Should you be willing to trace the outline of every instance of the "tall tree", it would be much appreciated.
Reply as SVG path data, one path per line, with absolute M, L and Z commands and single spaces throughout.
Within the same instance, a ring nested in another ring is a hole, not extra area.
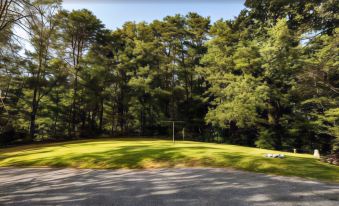
M 60 27 L 63 33 L 62 38 L 64 43 L 65 43 L 64 47 L 65 59 L 71 67 L 70 70 L 73 77 L 73 100 L 71 114 L 71 127 L 70 129 L 71 135 L 76 136 L 78 135 L 78 130 L 79 116 L 78 118 L 79 107 L 78 103 L 79 99 L 78 92 L 79 88 L 78 81 L 79 77 L 79 73 L 82 68 L 82 60 L 90 45 L 94 41 L 97 34 L 103 27 L 101 21 L 94 16 L 91 11 L 84 9 L 80 10 L 74 10 L 71 12 L 64 11 L 60 13 L 61 25 Z
M 46 93 L 44 86 L 46 86 L 45 82 L 48 74 L 48 61 L 51 55 L 51 47 L 52 41 L 56 31 L 56 22 L 55 16 L 59 9 L 60 9 L 61 1 L 36 1 L 32 3 L 35 6 L 29 11 L 31 18 L 29 18 L 28 23 L 31 45 L 32 43 L 33 51 L 31 52 L 27 52 L 33 62 L 34 66 L 31 67 L 30 72 L 32 76 L 30 82 L 33 90 L 31 107 L 30 120 L 30 129 L 29 136 L 31 140 L 33 139 L 36 131 L 36 116 L 38 112 L 39 107 L 39 103 L 41 99 Z
M 291 95 L 294 90 L 296 83 L 296 74 L 301 70 L 301 64 L 299 55 L 301 51 L 298 38 L 292 31 L 288 29 L 287 22 L 285 19 L 280 19 L 275 26 L 268 30 L 269 38 L 263 45 L 260 51 L 263 59 L 264 77 L 265 82 L 269 85 L 269 96 L 267 112 L 267 117 L 268 123 L 274 131 L 275 147 L 280 148 L 282 147 L 283 137 L 284 132 L 283 128 L 287 126 L 282 124 L 282 119 L 285 114 L 289 114 L 294 103 L 295 103 Z

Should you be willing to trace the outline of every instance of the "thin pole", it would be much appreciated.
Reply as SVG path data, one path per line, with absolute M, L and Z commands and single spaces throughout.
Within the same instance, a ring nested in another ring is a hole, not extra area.
M 178 122 L 184 122 L 182 121 L 161 121 L 167 123 L 172 123 L 172 136 L 173 144 L 175 144 L 175 123 Z
M 183 134 L 183 142 L 185 139 L 185 128 L 184 127 L 182 132 Z
M 174 121 L 172 122 L 173 128 L 173 132 L 172 130 L 173 136 L 173 144 L 175 144 L 175 134 L 174 136 L 175 128 L 175 122 Z

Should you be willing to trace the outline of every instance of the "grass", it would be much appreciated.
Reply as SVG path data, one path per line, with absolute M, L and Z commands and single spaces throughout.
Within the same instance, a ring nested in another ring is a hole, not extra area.
M 289 176 L 296 176 L 334 182 L 339 182 L 339 167 L 320 162 L 311 155 L 303 154 L 297 154 L 231 145 L 184 141 L 186 142 L 177 142 L 174 146 L 171 141 L 154 139 L 103 139 L 83 140 L 59 143 L 20 146 L 11 148 L 0 149 L 0 167 L 14 166 L 21 167 L 34 166 L 42 167 L 46 166 L 51 167 L 97 168 L 98 169 L 117 169 L 122 168 L 137 169 L 156 168 L 179 167 L 226 167 L 264 173 Z M 264 153 L 282 153 L 287 156 L 283 159 L 263 158 Z

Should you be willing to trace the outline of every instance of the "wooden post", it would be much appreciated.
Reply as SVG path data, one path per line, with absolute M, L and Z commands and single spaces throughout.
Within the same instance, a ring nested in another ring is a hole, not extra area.
M 173 144 L 175 144 L 175 134 L 174 136 L 175 130 L 175 122 L 174 121 L 172 122 L 173 128 L 173 132 L 172 130 L 173 136 Z
M 185 129 L 184 127 L 182 132 L 183 138 L 183 142 L 185 139 Z

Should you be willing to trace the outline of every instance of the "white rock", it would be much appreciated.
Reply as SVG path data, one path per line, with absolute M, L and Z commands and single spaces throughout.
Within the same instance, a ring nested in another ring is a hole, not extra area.
M 284 158 L 285 157 L 284 154 L 265 154 L 264 157 L 271 158 Z
M 320 158 L 320 154 L 318 149 L 315 149 L 314 152 L 314 157 L 319 158 Z

